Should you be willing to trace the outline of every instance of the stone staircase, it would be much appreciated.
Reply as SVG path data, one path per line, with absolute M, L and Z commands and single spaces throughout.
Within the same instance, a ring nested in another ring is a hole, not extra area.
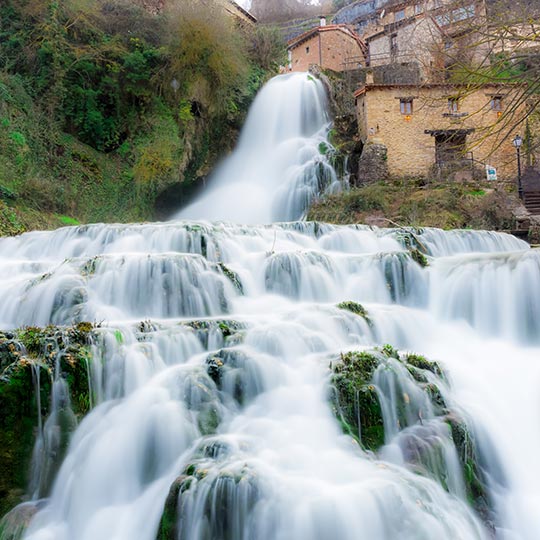
M 524 204 L 527 210 L 533 215 L 540 215 L 540 190 L 530 191 L 524 191 Z

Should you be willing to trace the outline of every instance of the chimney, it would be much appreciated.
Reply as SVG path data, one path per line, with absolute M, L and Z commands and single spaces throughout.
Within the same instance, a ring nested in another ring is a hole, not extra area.
M 367 70 L 366 73 L 366 85 L 373 85 L 374 83 L 374 74 L 372 70 Z
M 327 22 L 326 16 L 322 15 L 320 17 L 320 27 L 322 27 L 326 26 Z

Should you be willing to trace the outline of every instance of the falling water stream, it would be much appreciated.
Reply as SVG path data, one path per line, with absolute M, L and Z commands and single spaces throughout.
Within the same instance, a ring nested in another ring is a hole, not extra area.
M 5 329 L 31 325 L 69 325 L 81 320 L 101 323 L 92 332 L 91 380 L 94 407 L 76 429 L 50 492 L 25 535 L 30 540 L 155 540 L 170 486 L 186 477 L 177 507 L 176 538 L 183 540 L 478 540 L 482 539 L 539 540 L 540 529 L 540 253 L 514 237 L 494 232 L 382 229 L 359 225 L 339 226 L 297 221 L 259 225 L 187 220 L 153 224 L 81 226 L 0 239 L 0 326 Z M 437 361 L 447 375 L 440 383 L 445 400 L 468 419 L 482 463 L 491 510 L 488 518 L 470 502 L 455 447 L 426 394 L 400 362 L 389 357 L 376 371 L 372 382 L 380 400 L 385 424 L 384 444 L 378 452 L 366 451 L 340 427 L 329 402 L 330 367 L 344 352 L 368 350 L 388 343 L 403 352 L 415 352 Z M 318 167 L 304 167 L 326 136 L 326 118 L 322 114 L 318 125 L 283 130 L 283 140 L 302 135 L 298 145 L 311 148 L 300 166 L 288 157 L 278 164 L 282 173 L 294 165 L 300 174 L 275 178 L 267 193 L 278 193 L 281 180 L 296 190 L 309 185 Z M 243 221 L 272 221 L 273 199 L 241 199 L 242 187 L 236 196 L 212 212 L 214 192 L 184 211 L 183 217 L 209 219 L 235 216 L 220 213 L 235 205 Z M 321 100 L 319 83 L 301 75 L 270 82 L 270 97 L 279 85 L 292 104 L 287 114 L 307 113 Z M 239 146 L 251 163 L 244 175 L 233 155 L 234 185 L 258 178 L 257 140 Z M 441 455 L 422 454 L 430 465 L 420 470 L 411 460 L 408 450 L 413 439 L 419 449 L 439 440 Z M 337 306 L 343 300 L 361 303 L 369 316 L 360 316 Z M 411 241 L 423 247 L 427 266 L 411 250 Z M 301 216 L 304 205 L 290 205 L 293 219 Z M 220 172 L 214 182 L 224 195 L 226 186 Z M 257 103 L 269 107 L 264 90 Z M 260 165 L 264 171 L 269 161 L 262 155 Z

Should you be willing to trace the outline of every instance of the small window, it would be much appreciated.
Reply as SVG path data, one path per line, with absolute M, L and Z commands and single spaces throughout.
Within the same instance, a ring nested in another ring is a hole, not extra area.
M 391 55 L 393 55 L 397 54 L 398 50 L 398 38 L 397 34 L 394 34 L 390 36 L 390 49 Z
M 402 10 L 395 12 L 394 21 L 397 22 L 398 22 L 404 19 L 405 17 L 405 10 Z
M 502 97 L 498 96 L 494 96 L 491 100 L 490 105 L 492 110 L 496 112 L 501 112 L 502 110 Z
M 309 54 L 310 50 L 310 49 L 309 45 L 307 48 L 306 46 L 306 54 Z
M 423 13 L 424 9 L 424 8 L 423 4 L 416 4 L 415 7 L 415 15 L 417 15 Z
M 451 22 L 451 15 L 448 13 L 440 15 L 439 15 L 435 18 L 436 22 L 439 26 L 446 26 L 450 24 Z
M 448 112 L 451 114 L 457 114 L 459 111 L 459 102 L 458 98 L 449 98 L 448 101 Z
M 400 111 L 402 115 L 408 115 L 408 116 L 412 115 L 413 111 L 413 99 L 403 98 L 401 99 L 400 100 Z

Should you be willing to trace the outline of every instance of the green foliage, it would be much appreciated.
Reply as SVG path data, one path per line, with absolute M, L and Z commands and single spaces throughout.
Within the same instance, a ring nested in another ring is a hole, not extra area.
M 60 216 L 57 216 L 59 221 L 62 225 L 71 226 L 75 226 L 80 225 L 80 222 L 76 219 L 68 216 L 62 215 L 58 215 Z
M 416 249 L 425 254 L 426 250 L 415 236 L 412 227 L 437 227 L 445 229 L 470 227 L 480 229 L 508 230 L 513 228 L 511 207 L 515 204 L 517 197 L 501 188 L 488 183 L 457 184 L 453 183 L 432 183 L 425 180 L 420 186 L 418 180 L 405 178 L 384 182 L 380 182 L 353 188 L 348 191 L 326 197 L 315 203 L 311 208 L 308 215 L 309 220 L 341 224 L 366 223 L 385 227 L 392 226 L 400 226 L 404 247 L 410 251 L 412 258 L 422 266 L 430 262 L 415 251 Z
M 358 303 L 351 301 L 345 301 L 338 304 L 337 307 L 340 309 L 348 311 L 363 318 L 371 327 L 372 322 L 365 307 Z
M 189 184 L 206 175 L 210 166 L 228 149 L 223 143 L 233 144 L 238 130 L 255 95 L 269 75 L 248 45 L 251 37 L 238 30 L 217 6 L 200 9 L 198 2 L 188 0 L 160 16 L 151 15 L 129 0 L 46 0 L 42 2 L 7 0 L 0 5 L 0 187 L 17 194 L 16 210 L 0 208 L 0 234 L 15 234 L 29 227 L 48 227 L 76 223 L 66 220 L 66 215 L 78 221 L 127 221 L 152 219 L 156 199 L 163 190 L 173 185 Z M 3 224 L 19 220 L 21 227 Z
M 287 61 L 287 48 L 281 30 L 276 27 L 258 25 L 249 38 L 249 52 L 254 62 L 265 70 L 277 72 L 280 65 L 285 65 Z

